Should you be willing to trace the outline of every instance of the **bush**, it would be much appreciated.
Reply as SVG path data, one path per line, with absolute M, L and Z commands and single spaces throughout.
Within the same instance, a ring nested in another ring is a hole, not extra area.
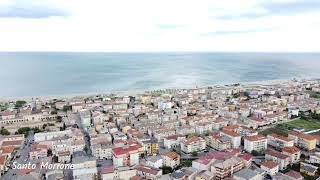
M 6 129 L 2 127 L 0 131 L 0 134 L 3 135 L 10 135 L 10 132 Z

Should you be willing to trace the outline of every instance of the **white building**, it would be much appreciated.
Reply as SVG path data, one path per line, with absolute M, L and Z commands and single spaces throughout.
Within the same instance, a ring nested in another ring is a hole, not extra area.
M 188 153 L 197 152 L 205 149 L 206 148 L 206 144 L 205 140 L 200 137 L 194 137 L 187 139 L 181 142 L 181 149 L 183 152 Z
M 262 152 L 266 150 L 267 148 L 267 138 L 265 136 L 259 135 L 255 135 L 257 136 L 249 136 L 244 138 L 244 148 L 246 151 L 251 153 L 253 151 Z
M 241 144 L 241 137 L 239 133 L 232 131 L 226 130 L 224 130 L 220 132 L 220 136 L 221 135 L 228 137 L 231 140 L 232 148 L 239 148 Z
M 275 175 L 279 170 L 279 168 L 278 164 L 274 162 L 269 160 L 270 161 L 266 161 L 262 163 L 260 167 L 261 169 L 266 171 L 268 175 L 269 174 L 271 176 Z

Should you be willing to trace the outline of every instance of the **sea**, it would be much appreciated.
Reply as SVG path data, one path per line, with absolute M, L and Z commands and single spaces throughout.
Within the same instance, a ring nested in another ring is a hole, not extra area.
M 194 52 L 128 53 L 89 53 L 67 52 L 0 52 L 0 98 L 76 95 L 94 93 L 127 92 L 165 89 L 172 88 L 190 88 L 237 83 L 246 83 L 264 81 L 299 79 L 320 78 L 320 53 L 238 53 Z

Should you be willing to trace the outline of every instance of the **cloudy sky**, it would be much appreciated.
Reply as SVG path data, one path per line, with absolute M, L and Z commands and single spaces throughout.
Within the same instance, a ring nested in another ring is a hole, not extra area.
M 291 51 L 320 51 L 320 0 L 314 0 L 0 0 L 0 51 Z

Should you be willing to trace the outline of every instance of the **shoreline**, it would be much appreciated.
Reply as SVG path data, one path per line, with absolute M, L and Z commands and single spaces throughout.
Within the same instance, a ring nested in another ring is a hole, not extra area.
M 78 93 L 50 95 L 28 96 L 3 97 L 0 97 L 0 101 L 9 101 L 24 100 L 29 101 L 33 99 L 40 99 L 44 100 L 57 99 L 70 99 L 79 97 L 80 98 L 94 96 L 99 95 L 103 95 L 114 94 L 120 96 L 135 96 L 148 92 L 165 90 L 176 89 L 180 90 L 187 89 L 198 89 L 211 87 L 216 88 L 220 88 L 224 87 L 226 88 L 236 84 L 240 84 L 240 86 L 245 86 L 243 87 L 249 86 L 270 85 L 274 85 L 284 83 L 293 82 L 293 80 L 302 81 L 315 81 L 320 80 L 320 77 L 316 78 L 314 77 L 306 78 L 298 78 L 286 79 L 268 80 L 256 81 L 246 82 L 224 83 L 219 83 L 211 85 L 196 86 L 192 87 L 169 87 L 160 89 L 156 89 L 134 90 L 125 90 L 98 92 Z

